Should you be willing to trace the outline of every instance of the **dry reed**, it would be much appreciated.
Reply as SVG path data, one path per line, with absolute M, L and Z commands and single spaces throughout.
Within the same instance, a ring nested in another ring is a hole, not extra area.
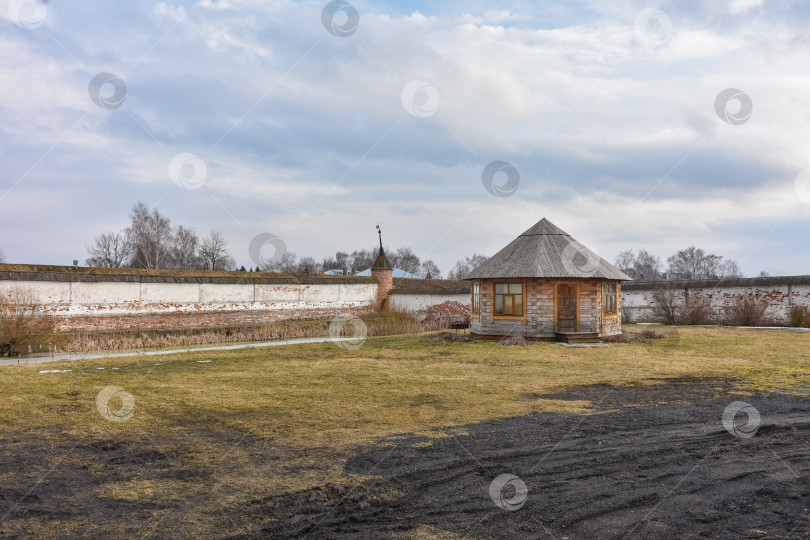
M 131 329 L 86 331 L 76 331 L 62 334 L 55 352 L 78 353 L 102 350 L 121 350 L 167 348 L 200 345 L 252 342 L 321 337 L 329 337 L 330 320 L 287 320 L 255 325 L 242 325 L 222 327 L 135 330 Z M 448 328 L 448 321 L 438 320 L 419 321 L 413 314 L 391 311 L 367 310 L 356 315 L 365 323 L 368 336 L 382 336 L 402 334 L 415 334 Z

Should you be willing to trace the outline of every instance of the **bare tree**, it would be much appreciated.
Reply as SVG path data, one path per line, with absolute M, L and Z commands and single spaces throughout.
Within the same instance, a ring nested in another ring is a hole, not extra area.
M 474 254 L 458 261 L 457 261 L 451 270 L 448 274 L 448 279 L 462 279 L 490 258 L 482 254 Z
M 425 260 L 421 264 L 419 273 L 418 274 L 420 278 L 432 279 L 441 279 L 441 272 L 439 268 L 434 261 L 430 260 Z
M 347 253 L 338 251 L 335 255 L 336 268 L 343 269 L 348 269 L 351 265 L 351 261 L 349 256 Z
M 174 238 L 174 242 L 172 252 L 173 266 L 178 269 L 192 270 L 202 268 L 204 264 L 200 257 L 199 251 L 200 243 L 199 237 L 193 229 L 180 225 L 175 229 Z
M 323 260 L 322 264 L 323 270 L 332 270 L 334 269 L 345 270 L 351 267 L 352 262 L 348 253 L 339 251 L 336 252 L 334 257 L 328 257 Z
M 420 269 L 420 259 L 413 251 L 410 247 L 405 247 L 397 249 L 397 250 L 389 260 L 392 266 L 403 270 L 412 274 L 418 274 Z
M 123 230 L 118 232 L 111 232 L 103 233 L 96 238 L 93 246 L 86 246 L 89 256 L 86 260 L 87 266 L 111 268 L 118 268 L 131 258 L 133 249 L 133 244 L 127 230 Z
M 659 281 L 662 277 L 662 265 L 660 257 L 649 254 L 645 249 L 640 250 L 633 263 L 632 270 L 633 274 L 631 278 L 642 281 Z
M 219 231 L 214 230 L 202 241 L 200 249 L 200 256 L 206 269 L 211 270 L 232 270 L 235 266 L 235 262 L 227 247 L 227 242 Z
M 165 268 L 170 266 L 172 257 L 171 250 L 174 240 L 170 219 L 159 213 L 157 209 L 150 211 L 146 204 L 138 201 L 130 214 L 131 225 L 127 228 L 127 232 L 133 243 L 133 256 L 129 265 L 136 268 Z
M 277 260 L 271 260 L 261 265 L 260 270 L 264 272 L 271 272 L 276 273 L 280 272 L 287 273 L 292 273 L 298 271 L 298 265 L 296 262 L 297 257 L 295 253 L 286 252 Z
M 256 267 L 258 271 L 271 273 L 280 272 L 281 270 L 281 266 L 280 261 L 276 260 L 267 260 L 267 261 Z
M 719 265 L 718 272 L 718 277 L 723 278 L 740 278 L 745 277 L 738 263 L 731 259 L 727 259 Z
M 5 261 L 5 259 L 2 250 L 0 250 L 0 263 L 4 263 Z
M 632 249 L 631 249 L 620 252 L 617 256 L 614 263 L 617 268 L 631 278 L 636 279 L 634 272 L 634 264 L 636 260 L 636 257 Z
M 718 277 L 719 269 L 721 263 L 722 257 L 712 254 L 708 254 L 693 245 L 686 249 L 679 251 L 674 255 L 667 259 L 669 265 L 668 274 L 668 279 L 713 279 Z
M 295 253 L 289 252 L 285 252 L 282 256 L 279 262 L 279 266 L 281 271 L 285 273 L 291 273 L 296 271 L 296 261 L 297 257 Z
M 703 279 L 712 279 L 718 277 L 720 273 L 720 268 L 723 257 L 712 254 L 707 254 L 704 259 L 703 264 L 703 270 L 702 275 Z
M 669 279 L 696 279 L 704 276 L 704 260 L 705 254 L 702 249 L 699 249 L 694 246 L 688 248 L 680 251 L 668 258 L 669 267 L 668 272 Z
M 300 259 L 297 265 L 296 272 L 300 273 L 311 274 L 316 273 L 320 273 L 317 263 L 313 257 L 304 257 Z
M 364 250 L 356 250 L 352 252 L 350 256 L 352 269 L 359 271 L 365 270 L 371 268 L 376 258 L 377 254 L 374 250 L 362 249 Z

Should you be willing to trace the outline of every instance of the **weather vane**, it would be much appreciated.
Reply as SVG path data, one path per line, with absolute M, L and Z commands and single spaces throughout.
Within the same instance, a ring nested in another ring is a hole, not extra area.
M 378 232 L 380 244 L 380 248 L 382 251 L 381 233 L 381 229 L 379 223 L 376 226 L 376 228 Z

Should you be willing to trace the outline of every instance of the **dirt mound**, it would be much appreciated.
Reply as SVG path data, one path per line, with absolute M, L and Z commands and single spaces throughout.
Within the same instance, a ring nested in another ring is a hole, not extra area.
M 468 324 L 469 326 L 470 318 L 470 307 L 455 301 L 445 301 L 443 303 L 431 306 L 425 310 L 425 317 L 430 320 L 442 320 Z

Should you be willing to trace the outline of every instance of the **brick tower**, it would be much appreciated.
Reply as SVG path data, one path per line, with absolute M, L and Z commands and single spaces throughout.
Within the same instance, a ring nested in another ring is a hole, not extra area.
M 382 310 L 388 308 L 388 293 L 393 287 L 393 270 L 387 260 L 384 251 L 381 239 L 381 230 L 378 223 L 376 227 L 379 237 L 379 253 L 371 269 L 371 273 L 378 283 L 377 299 L 378 305 Z

